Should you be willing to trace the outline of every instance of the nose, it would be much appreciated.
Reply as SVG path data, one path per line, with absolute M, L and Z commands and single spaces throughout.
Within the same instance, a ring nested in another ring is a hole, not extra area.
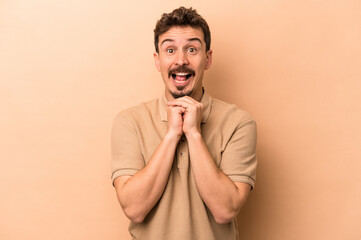
M 181 66 L 190 64 L 189 63 L 189 62 L 187 58 L 187 55 L 182 51 L 178 51 L 175 61 L 176 65 Z

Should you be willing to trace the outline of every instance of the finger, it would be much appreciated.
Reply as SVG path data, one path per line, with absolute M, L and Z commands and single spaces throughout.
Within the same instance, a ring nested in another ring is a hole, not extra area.
M 188 108 L 192 106 L 193 104 L 190 103 L 183 100 L 173 100 L 175 101 L 168 102 L 168 106 L 180 106 L 186 108 Z
M 201 103 L 192 98 L 188 96 L 185 96 L 178 99 L 183 100 L 192 104 L 194 104 Z
M 186 98 L 184 97 L 180 98 L 179 98 L 169 102 L 168 103 L 172 105 L 174 104 L 178 105 L 176 104 L 183 105 L 181 104 L 192 105 L 197 105 L 201 103 L 199 102 L 198 102 L 193 99 L 189 97 Z
M 198 102 L 192 98 L 187 96 L 183 97 L 182 97 L 169 102 L 167 103 L 171 103 L 172 105 L 172 103 L 181 102 L 186 102 L 193 105 L 193 104 L 197 104 L 200 102 Z
M 173 111 L 173 110 L 178 112 L 179 113 L 183 113 L 187 110 L 183 107 L 179 106 L 168 106 L 169 110 L 172 111 Z
M 189 99 L 176 99 L 176 100 L 169 102 L 168 105 L 173 106 L 181 106 L 185 108 L 186 108 L 187 112 L 189 109 L 190 111 L 197 110 L 201 110 L 202 112 L 203 107 L 202 103 L 196 101 L 192 101 Z

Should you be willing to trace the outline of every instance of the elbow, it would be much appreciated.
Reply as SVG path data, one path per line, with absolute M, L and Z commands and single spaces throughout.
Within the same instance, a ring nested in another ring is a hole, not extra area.
M 225 216 L 216 216 L 218 217 L 214 217 L 214 221 L 215 219 L 216 223 L 221 224 L 226 224 L 232 222 L 232 220 L 236 217 L 234 216 L 235 217 Z
M 136 205 L 132 204 L 130 204 L 124 199 L 119 196 L 118 197 L 119 203 L 126 217 L 131 221 L 135 223 L 142 223 L 147 214 L 146 212 L 142 211 L 142 208 Z
M 143 222 L 146 215 L 138 210 L 130 208 L 131 207 L 123 207 L 123 211 L 125 215 L 126 215 L 129 220 L 135 223 L 141 223 Z
M 237 217 L 238 214 L 246 200 L 247 196 L 248 195 L 241 195 L 243 196 L 238 198 L 232 203 L 227 205 L 221 208 L 218 208 L 214 213 L 212 212 L 213 215 L 215 220 L 218 224 L 226 224 L 232 221 L 233 221 L 233 219 Z
M 230 210 L 228 211 L 219 212 L 219 213 L 213 215 L 216 222 L 216 223 L 221 224 L 225 224 L 229 223 L 237 216 L 238 212 L 239 211 L 235 211 Z
M 131 222 L 138 223 L 142 223 L 144 219 L 144 216 L 130 216 L 132 217 L 128 216 L 127 216 L 130 220 Z

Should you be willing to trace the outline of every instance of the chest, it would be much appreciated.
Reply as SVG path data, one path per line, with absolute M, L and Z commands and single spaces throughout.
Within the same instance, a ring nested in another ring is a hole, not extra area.
M 167 129 L 167 122 L 161 122 L 161 123 L 151 125 L 151 127 L 145 127 L 150 125 L 148 124 L 143 126 L 138 133 L 139 142 L 143 157 L 146 164 L 147 164 L 166 133 Z M 223 131 L 218 127 L 213 126 L 209 124 L 202 124 L 201 127 L 203 140 L 207 146 L 209 151 L 218 167 L 221 160 L 222 153 L 226 146 L 229 137 L 226 132 Z M 176 150 L 174 154 L 174 159 L 179 169 L 180 168 L 187 168 L 189 164 L 189 157 L 190 159 L 188 142 L 185 136 L 183 135 L 178 142 Z

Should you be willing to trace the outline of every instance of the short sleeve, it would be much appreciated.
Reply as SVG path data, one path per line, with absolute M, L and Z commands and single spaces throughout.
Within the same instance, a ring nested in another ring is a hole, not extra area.
M 112 173 L 111 177 L 113 184 L 115 179 L 120 176 L 133 175 L 138 171 L 142 169 L 145 165 L 144 161 L 139 144 L 136 130 L 135 125 L 130 118 L 120 113 L 115 117 L 113 124 L 111 136 L 111 169 Z
M 257 164 L 256 149 L 257 136 L 256 123 L 254 120 L 250 120 L 238 126 L 233 133 L 222 154 L 222 160 L 221 158 L 220 168 L 232 181 L 237 182 L 244 182 L 250 184 L 252 189 L 254 188 L 256 175 L 256 168 Z

